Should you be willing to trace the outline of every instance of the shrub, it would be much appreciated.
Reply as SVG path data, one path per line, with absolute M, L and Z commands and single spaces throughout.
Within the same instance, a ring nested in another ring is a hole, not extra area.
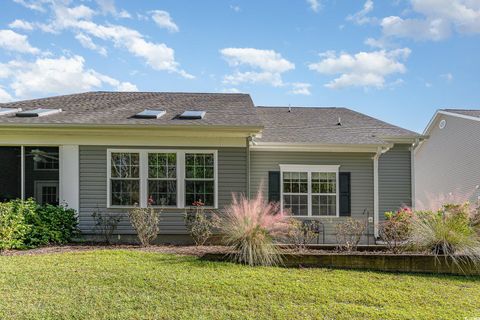
M 204 245 L 208 239 L 212 236 L 214 228 L 218 226 L 219 222 L 217 214 L 211 213 L 209 215 L 205 212 L 204 205 L 201 201 L 197 201 L 193 203 L 193 209 L 185 213 L 185 221 L 187 229 L 195 243 L 198 246 Z
M 290 226 L 286 237 L 289 244 L 293 244 L 298 250 L 304 250 L 307 244 L 312 243 L 316 238 L 317 240 L 320 230 L 320 221 L 315 220 L 307 221 L 303 221 L 293 218 L 289 220 Z
M 17 200 L 15 200 L 8 202 L 0 203 L 0 249 L 22 249 L 27 248 L 25 241 L 26 236 L 30 233 L 32 226 L 27 224 L 25 221 L 25 215 L 20 210 L 24 208 L 21 201 Z
M 159 212 L 151 207 L 145 208 L 141 208 L 136 206 L 136 207 L 128 211 L 129 218 L 132 225 L 136 232 L 140 242 L 143 246 L 147 246 L 151 244 L 157 237 L 159 232 Z
M 78 231 L 76 214 L 74 210 L 61 206 L 55 206 L 51 205 L 39 206 L 32 198 L 24 201 L 20 200 L 14 200 L 4 203 L 0 203 L 0 247 L 4 249 L 19 249 L 36 247 L 40 245 L 55 244 L 63 244 L 69 242 Z
M 412 223 L 414 214 L 410 208 L 406 207 L 394 212 L 386 212 L 385 215 L 386 220 L 380 224 L 379 233 L 381 239 L 386 243 L 389 250 L 395 253 L 399 252 L 403 247 L 403 245 L 408 238 L 411 232 L 412 228 Z
M 357 219 L 349 218 L 344 222 L 340 223 L 335 226 L 338 249 L 342 251 L 355 251 L 367 227 L 367 223 Z
M 456 264 L 465 260 L 469 260 L 475 263 L 480 263 L 480 239 L 475 229 L 474 221 L 475 217 L 470 210 L 468 202 L 464 204 L 446 204 L 441 209 L 436 212 L 424 212 L 420 214 L 413 220 L 412 227 L 412 231 L 408 239 L 409 246 L 414 249 L 419 250 L 429 251 L 437 256 L 442 255 L 451 257 Z
M 289 228 L 288 219 L 284 213 L 279 209 L 278 205 L 265 201 L 261 192 L 259 192 L 255 199 L 247 199 L 243 195 L 238 198 L 234 195 L 231 205 L 226 208 L 225 213 L 220 222 L 220 229 L 223 235 L 223 239 L 226 244 L 233 247 L 234 251 L 231 255 L 231 259 L 236 262 L 252 266 L 257 265 L 269 266 L 278 264 L 282 262 L 282 258 L 278 248 L 275 244 L 276 239 L 285 237 Z
M 97 210 L 92 213 L 92 217 L 94 220 L 94 225 L 93 229 L 98 232 L 103 236 L 105 243 L 110 244 L 113 234 L 117 228 L 122 218 L 121 214 L 112 214 L 104 212 L 103 213 L 98 207 Z

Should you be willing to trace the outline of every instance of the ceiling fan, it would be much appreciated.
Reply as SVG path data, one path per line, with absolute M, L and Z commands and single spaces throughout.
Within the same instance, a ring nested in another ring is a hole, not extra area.
M 34 162 L 47 162 L 47 160 L 53 160 L 58 161 L 58 154 L 53 153 L 44 151 L 39 149 L 32 149 L 27 155 L 26 153 L 26 157 L 32 157 Z

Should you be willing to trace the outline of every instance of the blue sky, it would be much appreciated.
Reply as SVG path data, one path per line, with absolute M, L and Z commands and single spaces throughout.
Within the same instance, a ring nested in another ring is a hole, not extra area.
M 368 0 L 364 1 L 330 0 L 286 0 L 266 1 L 219 0 L 185 1 L 180 0 L 148 1 L 93 0 L 76 1 L 59 0 L 4 0 L 0 17 L 0 98 L 1 102 L 93 90 L 228 92 L 248 92 L 257 105 L 345 106 L 406 128 L 421 132 L 437 108 L 480 108 L 480 0 Z

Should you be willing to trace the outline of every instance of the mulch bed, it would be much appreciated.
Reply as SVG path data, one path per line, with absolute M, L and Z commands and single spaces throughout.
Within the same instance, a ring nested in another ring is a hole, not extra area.
M 148 252 L 186 255 L 202 257 L 207 254 L 227 254 L 231 252 L 230 247 L 215 245 L 208 246 L 178 245 L 155 245 L 144 247 L 138 245 L 116 244 L 111 245 L 95 243 L 73 243 L 75 244 L 48 246 L 24 250 L 12 250 L 0 251 L 0 256 L 9 256 L 32 255 L 50 254 L 76 252 L 80 252 L 100 250 L 128 250 Z M 381 255 L 396 255 L 382 250 L 368 251 L 356 251 L 350 252 L 338 251 L 333 248 L 326 250 L 327 249 L 308 248 L 301 250 L 285 248 L 281 251 L 285 254 L 302 255 Z M 407 253 L 410 255 L 431 255 L 427 253 Z
M 229 251 L 229 247 L 219 246 L 179 246 L 155 245 L 146 247 L 142 247 L 137 245 L 122 245 L 80 244 L 68 244 L 70 245 L 58 246 L 47 246 L 33 249 L 23 250 L 11 250 L 1 251 L 0 255 L 7 256 L 33 255 L 50 254 L 60 253 L 81 252 L 100 250 L 129 250 L 149 252 L 162 253 L 179 254 L 183 255 L 202 256 L 208 253 L 223 253 L 227 254 Z

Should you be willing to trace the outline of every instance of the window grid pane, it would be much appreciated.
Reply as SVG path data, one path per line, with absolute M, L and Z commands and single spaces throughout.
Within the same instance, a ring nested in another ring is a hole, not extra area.
M 131 206 L 139 203 L 140 180 L 136 179 L 130 179 L 126 180 L 122 179 L 111 179 L 111 204 L 121 206 Z
M 308 216 L 308 172 L 283 172 L 283 190 L 284 194 L 283 199 L 284 209 L 289 210 L 293 216 Z
M 139 178 L 139 153 L 111 153 L 111 178 Z
M 148 153 L 148 167 L 149 165 L 148 173 L 148 177 L 151 178 L 164 179 L 168 178 L 175 179 L 176 177 L 176 153 Z
M 214 154 L 204 153 L 185 153 L 185 206 L 191 206 L 195 202 L 199 201 L 203 203 L 207 206 L 214 206 L 215 202 L 214 195 L 215 176 L 214 169 Z
M 167 206 L 177 206 L 177 185 L 176 180 L 148 180 L 148 192 L 149 198 L 148 200 L 150 205 Z
M 337 172 L 311 172 L 310 179 L 308 172 L 283 172 L 283 179 L 282 183 L 283 193 L 283 205 L 285 210 L 290 210 L 292 215 L 297 216 L 308 216 L 309 206 L 311 206 L 311 216 L 337 216 Z M 309 183 L 311 188 L 310 194 L 308 188 Z

